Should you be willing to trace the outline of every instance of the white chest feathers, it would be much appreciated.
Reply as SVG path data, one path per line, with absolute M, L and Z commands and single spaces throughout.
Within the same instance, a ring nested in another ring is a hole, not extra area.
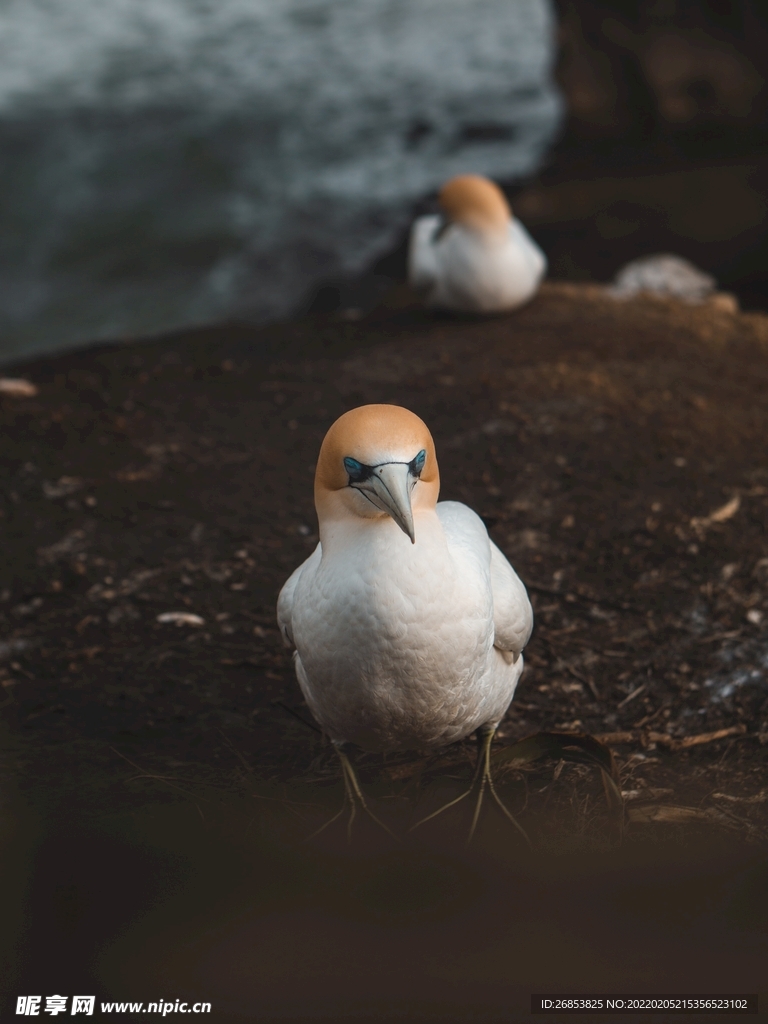
M 528 301 L 534 296 L 547 269 L 546 257 L 517 219 L 510 219 L 506 232 L 484 233 L 459 223 L 446 223 L 439 215 L 419 217 L 412 227 L 409 249 L 409 282 L 413 287 L 426 293 L 427 302 L 430 306 L 469 312 L 494 312 L 514 309 Z
M 389 519 L 349 524 L 336 535 L 331 531 L 309 559 L 290 577 L 280 596 L 277 615 L 286 641 L 294 645 L 297 677 L 312 712 L 333 740 L 354 742 L 368 749 L 412 749 L 442 745 L 466 736 L 480 726 L 499 722 L 511 700 L 522 669 L 521 653 L 532 628 L 532 613 L 524 587 L 499 549 L 490 541 L 482 521 L 466 506 L 448 501 L 417 516 L 415 544 Z

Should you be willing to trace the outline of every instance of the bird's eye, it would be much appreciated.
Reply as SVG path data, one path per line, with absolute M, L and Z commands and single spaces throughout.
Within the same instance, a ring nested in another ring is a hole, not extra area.
M 413 476 L 418 477 L 421 475 L 426 461 L 426 450 L 422 450 L 417 455 L 410 463 L 410 471 Z
M 354 483 L 361 482 L 369 476 L 371 471 L 369 467 L 350 457 L 345 457 L 343 461 L 346 470 L 349 476 L 349 483 Z

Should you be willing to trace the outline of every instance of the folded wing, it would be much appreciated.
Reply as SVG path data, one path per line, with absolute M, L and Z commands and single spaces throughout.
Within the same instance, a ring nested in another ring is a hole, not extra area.
M 490 581 L 493 604 L 494 646 L 499 649 L 509 662 L 514 662 L 527 644 L 533 628 L 533 613 L 525 587 L 504 555 L 489 537 L 485 526 L 479 516 L 462 503 L 448 501 L 439 503 L 436 510 L 444 529 L 450 546 L 455 552 L 460 550 L 485 571 L 490 562 Z
M 436 215 L 418 217 L 412 227 L 410 237 L 408 259 L 408 280 L 410 285 L 417 290 L 429 291 L 436 283 L 439 275 L 438 259 L 435 246 L 435 237 L 442 223 L 441 217 Z
M 292 619 L 295 591 L 300 578 L 305 571 L 315 572 L 321 557 L 321 547 L 319 543 L 312 555 L 294 571 L 284 585 L 279 595 L 277 607 L 277 620 L 285 646 L 291 648 L 295 646 L 293 634 Z
M 511 654 L 513 660 L 522 652 L 530 637 L 533 626 L 533 612 L 525 587 L 504 555 L 494 543 L 490 540 L 491 558 L 491 580 L 494 608 L 494 646 L 503 652 Z

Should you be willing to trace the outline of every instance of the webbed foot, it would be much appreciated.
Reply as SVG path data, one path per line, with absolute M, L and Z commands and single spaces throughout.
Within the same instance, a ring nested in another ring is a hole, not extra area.
M 496 790 L 491 773 L 490 756 L 491 745 L 496 730 L 496 726 L 484 728 L 478 731 L 478 755 L 477 764 L 472 784 L 468 789 L 410 827 L 409 832 L 443 813 L 477 791 L 473 815 L 466 845 L 471 842 L 476 830 L 486 788 L 502 812 L 530 846 L 530 839 L 525 831 L 502 801 Z
M 334 742 L 334 748 L 341 764 L 345 790 L 344 803 L 339 811 L 308 837 L 307 842 L 320 834 L 343 815 L 348 805 L 349 809 L 349 816 L 347 822 L 347 838 L 351 841 L 353 823 L 357 814 L 358 808 L 370 818 L 391 837 L 399 841 L 398 837 L 372 812 L 368 806 L 353 767 L 343 748 L 343 744 Z

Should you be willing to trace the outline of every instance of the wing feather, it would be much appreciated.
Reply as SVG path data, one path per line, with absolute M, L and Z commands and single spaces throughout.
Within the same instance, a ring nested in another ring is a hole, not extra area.
M 507 651 L 516 655 L 522 652 L 530 637 L 533 626 L 533 614 L 531 605 L 524 585 L 500 549 L 491 540 L 491 580 L 494 608 L 494 646 L 503 651 Z
M 314 570 L 319 563 L 321 556 L 321 546 L 319 542 L 312 555 L 293 572 L 282 588 L 278 598 L 277 609 L 277 620 L 285 646 L 291 648 L 295 646 L 292 625 L 292 617 L 295 591 L 300 578 L 307 569 Z
M 436 215 L 418 217 L 412 226 L 409 243 L 408 264 L 408 282 L 414 288 L 420 290 L 429 290 L 434 286 L 438 278 L 439 270 L 435 248 L 434 237 L 442 221 L 440 217 Z
M 489 570 L 493 604 L 494 646 L 501 651 L 509 654 L 512 662 L 522 652 L 530 637 L 533 626 L 533 612 L 525 587 L 502 552 L 489 537 L 485 526 L 479 516 L 462 503 L 448 501 L 437 504 L 437 512 L 451 545 L 458 545 L 471 554 Z

